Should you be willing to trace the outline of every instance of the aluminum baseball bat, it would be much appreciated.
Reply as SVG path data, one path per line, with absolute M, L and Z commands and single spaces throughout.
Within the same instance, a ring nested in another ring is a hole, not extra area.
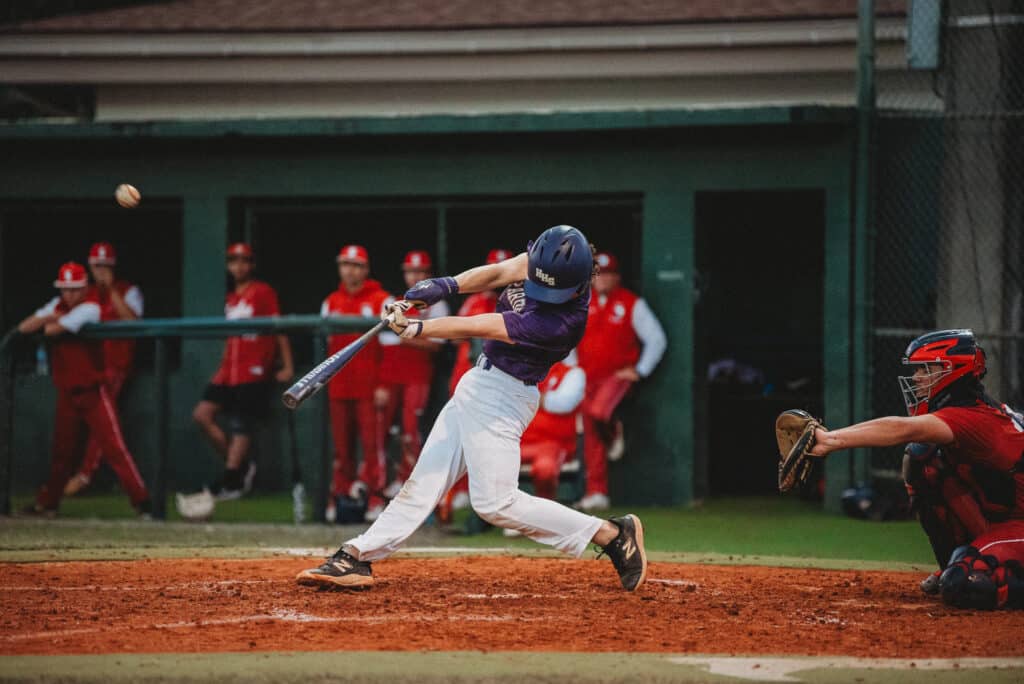
M 389 320 L 382 320 L 356 340 L 323 361 L 292 385 L 282 396 L 283 403 L 290 409 L 294 410 L 307 399 L 315 394 L 382 330 L 388 325 Z

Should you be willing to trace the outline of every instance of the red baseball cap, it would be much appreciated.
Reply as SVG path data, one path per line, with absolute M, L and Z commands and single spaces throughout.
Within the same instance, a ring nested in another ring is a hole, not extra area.
M 116 253 L 114 248 L 110 243 L 104 242 L 96 242 L 90 249 L 88 259 L 88 264 L 101 265 L 107 265 L 112 266 L 116 264 Z
M 252 248 L 247 243 L 241 242 L 230 244 L 227 250 L 227 257 L 238 256 L 250 259 L 254 259 L 254 254 Z
M 508 250 L 502 249 L 493 249 L 488 252 L 486 260 L 487 265 L 499 263 L 512 257 L 512 253 Z
M 337 263 L 354 263 L 364 265 L 368 265 L 368 251 L 362 246 L 353 244 L 342 247 L 337 257 Z
M 84 266 L 76 262 L 67 262 L 61 266 L 58 272 L 57 278 L 54 282 L 54 287 L 61 289 L 73 289 L 85 287 L 88 283 L 88 278 L 86 270 Z
M 407 253 L 403 261 L 402 270 L 418 270 L 429 271 L 432 266 L 430 255 L 424 251 L 413 250 Z
M 610 253 L 600 252 L 595 257 L 601 272 L 614 273 L 620 273 L 619 268 L 619 263 L 616 257 Z

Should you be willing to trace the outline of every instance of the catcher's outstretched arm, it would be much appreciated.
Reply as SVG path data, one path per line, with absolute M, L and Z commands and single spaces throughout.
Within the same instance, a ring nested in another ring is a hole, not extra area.
M 816 456 L 825 456 L 834 451 L 851 448 L 899 446 L 911 442 L 918 442 L 942 445 L 952 443 L 955 439 L 952 431 L 944 421 L 933 415 L 905 417 L 892 416 L 879 418 L 832 431 L 816 430 L 815 443 L 810 453 Z

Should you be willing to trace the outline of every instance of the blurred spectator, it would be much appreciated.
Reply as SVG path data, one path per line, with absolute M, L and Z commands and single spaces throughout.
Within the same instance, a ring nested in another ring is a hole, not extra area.
M 582 510 L 599 510 L 609 507 L 606 461 L 620 459 L 625 448 L 622 421 L 613 417 L 613 412 L 636 381 L 651 375 L 666 349 L 666 337 L 663 329 L 645 301 L 641 297 L 620 285 L 621 279 L 618 261 L 612 254 L 599 253 L 596 257 L 600 271 L 594 279 L 586 333 L 578 348 L 579 362 L 587 377 L 587 392 L 584 404 L 584 444 L 586 471 L 586 493 L 580 503 Z
M 422 439 L 419 423 L 428 402 L 433 374 L 433 356 L 443 346 L 443 341 L 425 338 L 400 339 L 394 332 L 387 330 L 378 337 L 382 348 L 379 382 L 378 440 L 384 462 L 386 458 L 389 431 L 400 407 L 401 443 L 401 457 L 393 480 L 384 491 L 384 496 L 389 500 L 397 495 L 416 463 L 422 446 Z M 423 251 L 410 251 L 404 258 L 402 268 L 406 287 L 410 288 L 418 282 L 431 277 L 432 264 L 429 254 Z M 448 304 L 442 300 L 423 311 L 414 308 L 406 313 L 407 317 L 435 318 L 449 315 Z M 367 521 L 374 521 L 383 508 L 368 508 L 366 516 Z
M 250 490 L 255 474 L 255 464 L 249 456 L 253 433 L 267 417 L 273 384 L 272 379 L 282 383 L 289 381 L 294 373 L 290 343 L 286 335 L 268 336 L 248 334 L 227 338 L 221 366 L 208 384 L 201 400 L 193 409 L 193 418 L 206 438 L 225 462 L 225 469 L 221 480 L 210 489 L 218 501 L 238 499 Z M 227 249 L 227 269 L 235 284 L 225 297 L 225 317 L 230 320 L 280 315 L 277 293 L 271 286 L 254 278 L 255 261 L 251 247 L 244 243 L 235 243 Z M 223 412 L 227 420 L 227 432 L 219 426 L 215 418 Z M 275 363 L 280 353 L 280 368 L 274 373 Z
M 19 324 L 19 333 L 30 334 L 41 330 L 50 341 L 52 378 L 57 391 L 51 469 L 48 481 L 39 491 L 35 502 L 21 512 L 29 515 L 54 516 L 82 444 L 85 430 L 96 440 L 138 513 L 144 517 L 150 514 L 151 506 L 148 492 L 137 469 L 133 458 L 124 442 L 119 422 L 106 386 L 103 368 L 103 347 L 100 341 L 80 338 L 75 335 L 84 324 L 100 322 L 101 310 L 96 290 L 88 287 L 86 269 L 78 263 L 68 262 L 61 267 L 54 285 L 61 293 Z
M 117 261 L 116 253 L 111 243 L 99 242 L 91 246 L 88 258 L 89 267 L 94 283 L 101 314 L 101 321 L 133 320 L 142 316 L 144 305 L 142 293 L 136 285 L 117 278 L 115 272 Z M 102 341 L 103 351 L 105 385 L 112 404 L 116 410 L 119 396 L 132 370 L 136 341 L 132 339 L 107 339 Z M 89 485 L 103 455 L 99 442 L 94 436 L 90 435 L 83 460 L 78 471 L 67 483 L 64 490 L 66 496 L 75 495 Z
M 384 408 L 388 394 L 379 390 L 379 377 L 382 353 L 379 341 L 374 339 L 328 383 L 330 415 L 335 451 L 331 492 L 325 513 L 328 523 L 337 520 L 337 505 L 339 497 L 347 497 L 346 509 L 366 503 L 366 512 L 375 518 L 384 507 L 383 491 L 386 484 L 386 464 L 377 437 L 377 407 Z M 346 315 L 377 318 L 390 296 L 376 280 L 369 278 L 370 267 L 366 249 L 358 245 L 347 245 L 341 249 L 337 259 L 340 280 L 338 288 L 322 302 L 321 316 Z M 329 340 L 329 353 L 333 354 L 359 337 L 359 333 L 333 334 Z M 356 430 L 360 440 L 362 460 L 357 472 L 354 449 Z
M 537 496 L 556 500 L 561 468 L 577 450 L 577 420 L 580 406 L 585 396 L 586 372 L 576 364 L 575 353 L 554 366 L 538 387 L 541 393 L 540 406 L 534 418 L 523 435 L 521 445 L 521 462 L 531 464 L 531 476 Z

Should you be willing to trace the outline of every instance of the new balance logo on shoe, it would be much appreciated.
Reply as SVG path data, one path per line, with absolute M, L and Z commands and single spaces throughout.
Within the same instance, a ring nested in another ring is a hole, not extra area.
M 629 560 L 635 554 L 636 550 L 636 546 L 632 538 L 627 538 L 622 545 L 622 551 L 624 560 Z

